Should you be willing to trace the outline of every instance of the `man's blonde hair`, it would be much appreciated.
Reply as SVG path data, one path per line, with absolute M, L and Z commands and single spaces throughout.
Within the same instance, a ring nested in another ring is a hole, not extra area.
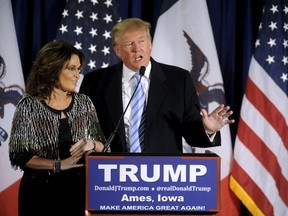
M 150 35 L 151 24 L 138 18 L 128 18 L 118 23 L 113 27 L 112 32 L 112 46 L 113 46 L 117 45 L 117 41 L 119 34 L 126 32 L 131 32 L 139 30 L 145 30 L 147 33 L 148 38 L 151 40 L 151 33 Z

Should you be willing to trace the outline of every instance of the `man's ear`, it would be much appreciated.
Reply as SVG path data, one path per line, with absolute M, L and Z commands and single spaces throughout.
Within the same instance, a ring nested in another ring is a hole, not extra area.
M 118 47 L 116 44 L 113 48 L 114 51 L 117 56 L 117 57 L 121 58 L 121 55 L 119 47 Z

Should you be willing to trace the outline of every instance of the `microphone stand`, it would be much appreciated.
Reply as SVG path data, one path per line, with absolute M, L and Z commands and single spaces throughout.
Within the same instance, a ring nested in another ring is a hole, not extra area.
M 139 71 L 140 78 L 138 82 L 130 99 L 127 105 L 118 122 L 114 130 L 110 135 L 108 138 L 108 139 L 105 144 L 103 149 L 102 152 L 107 152 L 110 147 L 111 143 L 114 138 L 115 135 L 126 112 L 136 92 L 141 81 L 141 79 L 145 72 L 146 68 L 143 66 L 142 65 Z

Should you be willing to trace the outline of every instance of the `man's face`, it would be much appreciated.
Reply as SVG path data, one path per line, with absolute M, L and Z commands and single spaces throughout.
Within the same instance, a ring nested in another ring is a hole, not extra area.
M 114 50 L 116 54 L 123 62 L 125 66 L 134 71 L 139 71 L 140 67 L 143 66 L 147 66 L 150 60 L 151 51 L 152 47 L 151 40 L 147 34 L 148 33 L 144 30 L 135 30 L 137 31 L 132 31 L 118 34 L 117 43 L 114 47 Z

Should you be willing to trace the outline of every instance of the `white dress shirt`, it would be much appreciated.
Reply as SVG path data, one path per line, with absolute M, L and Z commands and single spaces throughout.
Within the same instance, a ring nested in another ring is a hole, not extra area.
M 134 85 L 136 81 L 136 80 L 137 79 L 132 76 L 136 73 L 128 68 L 124 65 L 123 65 L 122 86 L 123 111 L 124 111 L 128 104 L 134 91 Z M 141 79 L 140 85 L 141 84 L 144 90 L 146 100 L 146 104 L 147 104 L 148 98 L 148 92 L 150 83 L 150 79 L 151 63 L 149 62 L 148 66 L 147 66 L 144 74 Z M 125 136 L 127 144 L 130 145 L 130 135 L 129 137 L 130 132 L 130 128 L 131 122 L 130 123 L 131 109 L 131 103 L 130 103 L 124 116 L 124 120 Z

